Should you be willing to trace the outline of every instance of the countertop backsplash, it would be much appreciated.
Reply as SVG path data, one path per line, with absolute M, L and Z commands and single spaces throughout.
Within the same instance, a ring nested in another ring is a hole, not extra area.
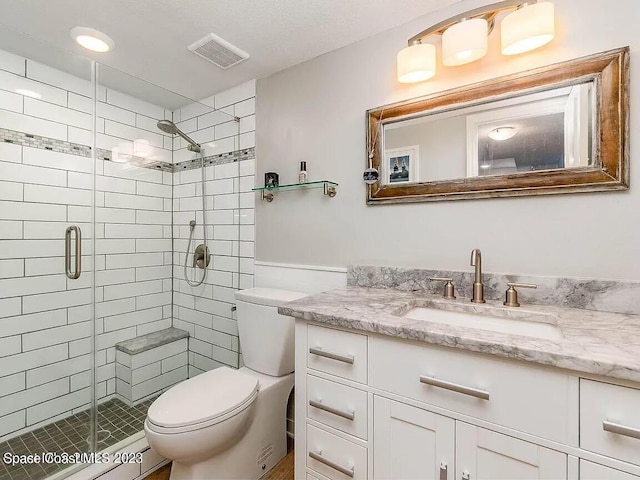
M 507 282 L 534 283 L 538 285 L 537 289 L 522 288 L 518 290 L 520 303 L 524 306 L 531 304 L 556 306 L 617 313 L 640 314 L 640 282 L 519 275 L 511 275 L 483 272 L 484 293 L 487 300 L 504 300 Z M 396 289 L 404 291 L 423 291 L 440 295 L 443 291 L 443 282 L 429 280 L 430 277 L 449 277 L 453 279 L 457 297 L 470 297 L 474 276 L 473 271 L 453 271 L 381 266 L 354 265 L 348 267 L 347 278 L 347 286 L 353 286 Z

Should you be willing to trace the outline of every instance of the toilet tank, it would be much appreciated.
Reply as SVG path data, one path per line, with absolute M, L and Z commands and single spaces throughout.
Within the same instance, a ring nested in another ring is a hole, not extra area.
M 307 294 L 293 291 L 265 288 L 254 288 L 235 292 L 240 345 L 245 365 L 252 370 L 272 376 L 284 376 L 294 371 L 294 318 L 278 314 L 277 307 L 287 302 L 307 296 Z

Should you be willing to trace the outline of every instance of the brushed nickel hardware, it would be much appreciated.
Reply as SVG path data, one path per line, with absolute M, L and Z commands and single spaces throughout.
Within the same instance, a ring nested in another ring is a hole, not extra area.
M 510 282 L 506 284 L 510 287 L 506 290 L 506 298 L 502 305 L 510 307 L 518 307 L 521 305 L 518 301 L 518 293 L 515 287 L 522 288 L 530 288 L 537 289 L 537 284 L 521 283 Z
M 350 364 L 354 364 L 355 359 L 353 355 L 343 355 L 323 350 L 319 347 L 313 347 L 309 349 L 309 353 L 319 356 L 331 359 L 345 363 Z
M 205 244 L 201 244 L 196 247 L 194 254 L 193 265 L 194 269 L 196 266 L 201 269 L 205 269 L 209 266 L 211 257 L 209 249 Z
M 80 227 L 75 225 L 67 228 L 65 232 L 65 272 L 68 278 L 73 279 L 78 279 L 81 274 L 81 254 L 82 246 L 81 248 L 82 236 Z M 76 235 L 75 254 L 75 270 L 71 270 L 71 231 L 75 231 Z
M 448 474 L 448 467 L 446 463 L 442 462 L 440 466 L 440 475 L 439 480 L 447 480 Z
M 309 457 L 320 462 L 329 467 L 334 469 L 343 474 L 350 477 L 354 477 L 354 467 L 349 468 L 345 467 L 322 456 L 322 452 L 309 451 Z
M 320 401 L 310 400 L 309 405 L 316 408 L 352 421 L 354 420 L 355 416 L 355 411 L 342 411 L 329 406 L 324 404 Z
M 443 297 L 447 299 L 456 299 L 455 292 L 455 288 L 452 282 L 453 278 L 441 277 L 430 277 L 429 280 L 432 281 L 439 281 L 446 282 L 444 288 Z
M 429 385 L 441 388 L 485 400 L 489 400 L 490 396 L 490 393 L 486 391 L 449 382 L 437 379 L 433 377 L 425 376 L 420 376 L 420 382 Z
M 462 473 L 462 480 L 470 480 L 470 474 L 466 471 Z
M 607 420 L 603 420 L 603 430 L 625 436 L 637 439 L 640 439 L 640 429 L 626 426 L 624 425 Z
M 484 286 L 482 282 L 482 262 L 481 251 L 478 249 L 473 249 L 471 253 L 471 266 L 475 266 L 475 276 L 473 286 L 473 291 L 472 295 L 471 302 L 478 303 L 485 303 L 484 296 Z

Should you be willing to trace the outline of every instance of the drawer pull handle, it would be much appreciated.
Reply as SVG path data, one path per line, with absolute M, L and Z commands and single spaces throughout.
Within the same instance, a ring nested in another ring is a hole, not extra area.
M 345 412 L 326 405 L 318 401 L 310 400 L 308 405 L 333 414 L 349 420 L 353 421 L 355 416 L 355 411 L 351 411 Z
M 336 470 L 345 475 L 350 477 L 354 477 L 354 468 L 349 468 L 345 467 L 322 456 L 322 452 L 309 451 L 309 457 L 320 462 L 327 466 Z
M 606 420 L 603 423 L 603 430 L 625 436 L 633 438 L 640 439 L 640 429 L 630 427 Z
M 345 363 L 350 364 L 354 364 L 355 358 L 351 355 L 343 355 L 326 351 L 318 347 L 314 347 L 309 349 L 309 353 L 319 356 L 339 361 Z
M 439 480 L 447 480 L 448 474 L 447 476 L 448 471 L 448 467 L 446 463 L 442 462 L 441 461 L 440 470 L 440 475 Z
M 420 382 L 429 385 L 464 394 L 468 395 L 485 400 L 489 400 L 490 396 L 489 392 L 441 380 L 426 376 L 420 376 Z

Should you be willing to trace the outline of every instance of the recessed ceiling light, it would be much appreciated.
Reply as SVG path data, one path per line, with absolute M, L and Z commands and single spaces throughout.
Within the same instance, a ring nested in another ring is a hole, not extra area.
M 489 137 L 494 140 L 500 141 L 509 139 L 516 135 L 517 131 L 516 127 L 499 127 L 490 131 L 488 134 Z
M 71 39 L 72 38 L 83 47 L 91 51 L 103 53 L 112 50 L 115 45 L 114 41 L 107 35 L 97 30 L 87 27 L 75 27 L 70 30 Z
M 40 99 L 42 98 L 41 94 L 38 93 L 30 90 L 22 89 L 16 89 L 15 92 L 21 95 L 34 98 L 36 99 Z

